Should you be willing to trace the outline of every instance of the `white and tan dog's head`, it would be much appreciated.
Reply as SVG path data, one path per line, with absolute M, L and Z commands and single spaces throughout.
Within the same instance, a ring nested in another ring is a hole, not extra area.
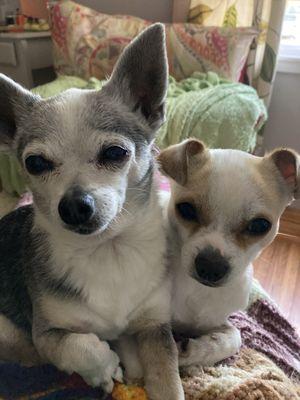
M 188 273 L 203 284 L 209 286 L 221 286 L 245 271 L 248 265 L 257 257 L 261 250 L 271 242 L 277 233 L 280 216 L 287 205 L 295 198 L 300 196 L 299 157 L 294 151 L 287 149 L 279 149 L 264 157 L 257 157 L 241 151 L 233 150 L 208 150 L 199 140 L 189 139 L 180 144 L 169 147 L 160 154 L 159 159 L 162 172 L 171 178 L 171 196 L 168 212 L 170 223 L 177 232 L 182 243 L 181 262 L 182 267 L 187 269 Z

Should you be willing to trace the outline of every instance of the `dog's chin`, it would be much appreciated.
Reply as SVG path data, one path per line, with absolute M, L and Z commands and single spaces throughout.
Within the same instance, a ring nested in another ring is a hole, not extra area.
M 64 228 L 65 229 L 77 235 L 86 236 L 95 236 L 103 234 L 107 229 L 109 225 L 110 224 L 106 224 L 99 226 L 100 225 L 83 226 L 85 225 L 75 226 L 71 226 L 65 225 Z

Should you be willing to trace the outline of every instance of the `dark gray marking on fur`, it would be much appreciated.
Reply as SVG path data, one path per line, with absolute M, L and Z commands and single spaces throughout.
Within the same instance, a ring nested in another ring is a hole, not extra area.
M 48 237 L 46 233 L 40 232 L 35 229 L 34 234 L 32 234 L 32 240 L 35 246 L 35 252 L 31 255 L 28 254 L 28 259 L 30 259 L 30 268 L 33 279 L 34 287 L 32 287 L 31 282 L 27 282 L 31 286 L 31 290 L 34 295 L 39 295 L 39 291 L 47 292 L 54 295 L 68 299 L 82 299 L 81 289 L 75 287 L 68 282 L 68 274 L 66 274 L 62 277 L 58 278 L 52 273 L 52 269 L 50 266 L 53 261 L 51 259 L 51 249 L 48 243 Z
M 141 331 L 137 333 L 137 338 L 139 342 L 143 342 L 144 341 L 148 342 L 149 338 L 154 343 L 156 343 L 162 345 L 165 350 L 171 355 L 175 354 L 174 353 L 174 344 L 175 342 L 172 333 L 171 329 L 170 324 L 165 323 L 152 328 L 145 329 L 144 332 L 142 329 Z
M 149 163 L 149 166 L 146 172 L 139 182 L 132 188 L 129 189 L 129 193 L 134 191 L 135 187 L 137 190 L 136 192 L 137 198 L 141 204 L 143 204 L 148 201 L 150 196 L 151 190 L 153 183 L 154 165 L 154 161 L 152 158 Z
M 47 235 L 40 232 L 32 232 L 33 220 L 33 209 L 30 205 L 18 209 L 5 216 L 0 221 L 0 312 L 17 325 L 18 327 L 27 331 L 31 331 L 32 317 L 32 310 L 31 299 L 27 288 L 30 287 L 37 296 L 39 290 L 67 298 L 77 298 L 81 296 L 81 291 L 71 286 L 68 282 L 67 276 L 58 279 L 51 275 L 51 270 L 48 265 L 49 261 L 49 252 L 47 249 Z
M 24 207 L 13 212 L 4 217 L 0 221 L 0 312 L 2 313 L 19 327 L 28 331 L 31 331 L 31 324 L 32 310 L 31 303 L 26 284 L 26 276 L 24 250 L 27 246 L 31 249 L 30 240 L 30 233 L 33 221 L 33 209 L 30 207 Z
M 93 129 L 105 132 L 113 132 L 121 135 L 133 141 L 138 149 L 141 147 L 149 144 L 149 136 L 151 129 L 143 124 L 134 113 L 130 112 L 127 106 L 121 103 L 116 103 L 113 98 L 112 99 L 104 88 L 99 92 L 91 92 L 87 98 L 87 102 L 88 110 L 92 110 L 93 118 L 88 119 L 87 124 Z
M 122 54 L 115 67 L 111 78 L 107 85 L 104 86 L 104 90 L 109 90 L 117 97 L 121 98 L 123 102 L 129 106 L 132 112 L 140 110 L 141 116 L 144 116 L 145 123 L 155 131 L 163 123 L 165 116 L 165 99 L 167 87 L 167 80 L 168 73 L 164 29 L 161 24 L 153 24 L 147 31 L 148 35 L 143 35 L 137 38 L 139 45 L 137 45 L 135 40 L 128 46 L 126 51 Z
M 40 98 L 34 95 L 2 74 L 0 74 L 0 142 L 5 143 L 3 144 L 11 143 L 15 135 L 17 123 L 21 118 L 22 114 L 26 113 L 26 115 L 30 114 L 33 104 Z

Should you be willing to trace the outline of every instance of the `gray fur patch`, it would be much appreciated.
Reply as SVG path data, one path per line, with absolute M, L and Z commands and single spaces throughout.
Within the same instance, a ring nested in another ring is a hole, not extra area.
M 0 309 L 3 314 L 20 328 L 30 331 L 31 329 L 32 307 L 26 284 L 27 269 L 26 271 L 25 249 L 33 251 L 30 241 L 30 233 L 33 221 L 33 209 L 30 207 L 24 207 L 13 212 L 4 217 L 0 221 Z
M 41 297 L 48 294 L 64 299 L 85 301 L 80 285 L 85 285 L 79 277 L 78 287 L 71 284 L 67 273 L 60 278 L 55 273 L 61 265 L 52 265 L 67 262 L 57 254 L 53 257 L 49 235 L 58 235 L 63 231 L 61 238 L 74 250 L 81 239 L 70 232 L 66 232 L 58 213 L 58 203 L 72 185 L 79 184 L 85 189 L 92 190 L 99 215 L 106 218 L 107 223 L 104 227 L 110 236 L 109 227 L 112 221 L 117 220 L 119 233 L 132 221 L 125 216 L 123 220 L 117 218 L 127 200 L 134 209 L 145 211 L 152 188 L 154 163 L 151 153 L 151 143 L 158 128 L 164 120 L 167 83 L 167 67 L 163 25 L 157 24 L 151 27 L 127 48 L 117 64 L 110 80 L 101 91 L 70 90 L 52 98 L 44 100 L 34 96 L 10 80 L 0 76 L 0 141 L 14 150 L 22 164 L 27 157 L 34 156 L 42 163 L 41 171 L 28 171 L 30 188 L 35 196 L 36 208 L 24 207 L 13 212 L 0 221 L 0 312 L 16 325 L 36 337 L 40 329 L 46 328 L 50 332 L 57 332 L 43 314 Z M 119 142 L 130 149 L 130 156 L 124 166 L 113 170 L 98 167 L 99 152 L 107 145 L 115 146 Z M 151 350 L 146 341 L 158 340 L 157 355 L 164 349 L 169 351 L 167 334 L 159 332 L 155 336 L 151 330 L 142 334 L 141 339 L 147 356 L 151 357 Z M 47 336 L 38 338 L 45 342 L 42 355 L 55 363 L 59 357 L 57 343 Z M 52 170 L 43 169 L 43 161 L 51 161 Z M 128 192 L 128 185 L 133 185 L 134 196 Z M 118 335 L 123 328 L 118 328 L 114 333 Z M 74 266 L 70 261 L 65 270 Z M 99 240 L 105 240 L 105 231 Z M 102 235 L 99 228 L 97 234 Z

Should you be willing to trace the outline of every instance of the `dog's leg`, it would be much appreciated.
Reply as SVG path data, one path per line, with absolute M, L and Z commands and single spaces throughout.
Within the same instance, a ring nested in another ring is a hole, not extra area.
M 137 340 L 135 336 L 124 335 L 119 338 L 118 341 L 113 344 L 113 348 L 117 353 L 120 358 L 121 363 L 124 367 L 124 378 L 127 384 L 141 384 L 143 377 L 143 369 L 138 352 Z
M 178 343 L 179 357 L 179 366 L 188 366 L 196 364 L 199 364 L 203 366 L 211 366 L 218 362 L 235 354 L 239 351 L 241 344 L 241 338 L 239 330 L 235 327 L 228 323 L 225 325 L 195 339 L 188 339 Z
M 52 363 L 60 369 L 70 374 L 74 372 L 78 373 L 88 384 L 95 387 L 100 386 L 109 394 L 112 390 L 114 384 L 113 379 L 120 381 L 122 380 L 122 372 L 119 366 L 119 358 L 116 353 L 111 350 L 107 342 L 98 340 L 100 339 L 94 334 L 85 334 L 71 333 L 67 331 L 59 329 L 51 329 L 41 333 L 34 332 L 34 342 L 40 354 L 47 360 Z
M 178 354 L 175 342 L 172 335 L 170 327 L 165 324 L 155 327 L 150 327 L 138 333 L 137 336 L 138 349 L 144 373 L 145 386 L 148 395 L 151 400 L 184 400 L 184 395 L 178 370 Z
M 0 360 L 3 361 L 14 362 L 19 363 L 26 366 L 31 366 L 40 364 L 41 362 L 40 358 L 30 339 L 26 334 L 3 315 L 0 314 Z

